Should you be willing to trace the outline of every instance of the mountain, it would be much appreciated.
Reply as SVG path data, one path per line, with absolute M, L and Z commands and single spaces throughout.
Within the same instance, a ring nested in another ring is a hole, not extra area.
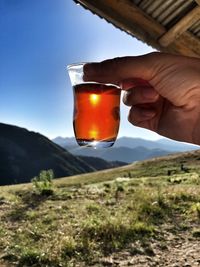
M 150 149 L 158 149 L 165 150 L 173 152 L 180 152 L 194 150 L 199 149 L 199 146 L 194 145 L 186 143 L 180 142 L 165 138 L 159 140 L 153 141 L 140 138 L 122 137 L 118 139 L 117 138 L 115 145 L 115 147 L 119 147 L 123 146 L 131 148 L 135 148 L 139 146 L 141 146 Z
M 195 145 L 187 143 L 176 141 L 170 139 L 164 138 L 155 141 L 139 138 L 125 137 L 121 137 L 116 140 L 116 141 L 113 147 L 113 148 L 118 147 L 122 147 L 135 148 L 139 146 L 140 147 L 144 147 L 148 149 L 158 149 L 165 150 L 173 152 L 182 152 L 187 151 L 196 150 L 200 148 L 200 146 Z M 61 146 L 67 148 L 74 148 L 74 149 L 78 148 L 78 146 L 74 137 L 65 137 L 67 138 L 61 137 L 56 137 L 56 138 L 52 140 L 52 141 Z
M 102 162 L 102 159 L 96 158 L 94 163 L 90 158 L 78 157 L 73 155 L 63 148 L 54 143 L 44 136 L 38 133 L 32 132 L 20 127 L 0 123 L 0 185 L 4 185 L 16 183 L 21 183 L 28 182 L 42 170 L 53 169 L 56 178 L 90 172 L 97 170 L 119 166 L 123 166 L 123 163 L 112 163 Z
M 171 153 L 187 151 L 198 149 L 199 147 L 194 145 L 175 141 L 168 139 L 164 138 L 157 141 L 146 140 L 140 138 L 122 137 L 117 139 L 113 147 L 105 149 L 99 149 L 95 150 L 92 148 L 87 148 L 78 146 L 74 137 L 68 138 L 59 137 L 52 140 L 62 146 L 71 152 L 72 154 L 77 155 L 93 157 L 98 157 L 108 161 L 121 161 L 129 163 L 146 159 L 154 157 L 166 155 Z
M 137 161 L 144 160 L 149 158 L 167 155 L 171 152 L 159 149 L 148 149 L 144 147 L 137 147 L 133 149 L 125 147 L 115 147 L 113 148 L 101 149 L 95 150 L 91 148 L 86 148 L 78 150 L 73 150 L 71 151 L 75 154 L 74 155 L 84 156 L 86 155 L 90 157 L 96 157 L 101 158 L 107 161 L 120 161 L 130 163 Z
M 78 146 L 76 141 L 74 137 L 65 137 L 67 138 L 61 137 L 60 136 L 55 138 L 52 141 L 62 147 L 67 148 L 74 148 Z
M 53 169 L 56 177 L 61 177 L 67 175 L 67 176 L 80 173 L 84 173 L 94 171 L 94 169 L 88 164 L 82 160 L 76 157 L 64 149 L 60 147 L 51 141 L 47 138 L 38 133 L 31 132 L 23 128 L 18 127 L 0 123 L 0 171 L 0 185 L 9 184 L 27 182 L 32 178 L 37 175 L 42 170 Z

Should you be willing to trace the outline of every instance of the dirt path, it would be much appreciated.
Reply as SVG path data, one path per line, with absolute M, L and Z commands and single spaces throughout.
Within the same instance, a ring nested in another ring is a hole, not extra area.
M 192 236 L 191 230 L 183 231 L 179 233 L 173 233 L 170 229 L 165 229 L 163 233 L 164 239 L 159 241 L 152 240 L 145 249 L 139 242 L 133 244 L 132 249 L 118 253 L 113 253 L 111 257 L 103 258 L 100 266 L 116 266 L 123 267 L 127 266 L 142 267 L 196 267 L 200 266 L 200 238 Z

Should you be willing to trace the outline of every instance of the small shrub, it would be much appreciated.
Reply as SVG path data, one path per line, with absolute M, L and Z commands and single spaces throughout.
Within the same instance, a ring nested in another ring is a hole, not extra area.
M 49 196 L 49 195 L 53 195 L 53 184 L 52 180 L 54 179 L 54 175 L 53 170 L 42 170 L 39 175 L 39 176 L 33 178 L 31 181 L 36 192 L 42 195 Z

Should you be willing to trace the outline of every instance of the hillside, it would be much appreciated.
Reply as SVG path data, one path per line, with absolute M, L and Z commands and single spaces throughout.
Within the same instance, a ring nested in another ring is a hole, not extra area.
M 51 195 L 43 195 L 30 184 L 1 187 L 0 202 L 0 266 L 45 267 L 66 267 L 75 266 L 79 267 L 130 266 L 140 267 L 145 266 L 167 267 L 178 266 L 197 267 L 200 263 L 200 243 L 200 151 L 195 151 L 144 161 L 118 168 L 54 180 Z
M 0 123 L 0 163 L 0 184 L 8 184 L 28 182 L 32 178 L 37 175 L 42 170 L 53 169 L 56 177 L 60 177 L 65 176 L 93 171 L 94 169 L 82 160 L 74 156 L 62 148 L 52 142 L 47 138 L 38 133 L 28 131 L 28 130 L 18 127 L 4 124 Z
M 96 170 L 100 170 L 114 168 L 122 166 L 127 165 L 127 163 L 122 161 L 107 161 L 100 158 L 95 157 L 81 156 L 77 156 L 81 159 L 86 162 Z
M 44 136 L 38 133 L 32 132 L 19 127 L 0 123 L 0 152 L 1 150 L 0 159 L 0 185 L 28 182 L 42 170 L 53 169 L 56 178 L 94 171 L 97 170 L 110 168 L 125 165 L 126 163 L 119 162 L 119 163 L 106 162 L 101 159 L 96 158 L 95 161 L 87 157 L 77 157 L 73 155 L 66 150 L 54 143 Z

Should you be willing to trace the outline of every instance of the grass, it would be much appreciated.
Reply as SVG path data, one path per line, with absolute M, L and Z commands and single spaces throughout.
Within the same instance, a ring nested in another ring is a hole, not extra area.
M 36 193 L 31 184 L 1 187 L 0 200 L 0 257 L 2 262 L 12 266 L 32 266 L 43 267 L 48 266 L 56 267 L 87 266 L 97 263 L 103 257 L 110 255 L 111 253 L 127 249 L 133 254 L 142 252 L 132 247 L 138 241 L 143 248 L 142 253 L 153 255 L 153 251 L 150 244 L 152 239 L 159 239 L 163 244 L 162 226 L 169 222 L 177 231 L 185 231 L 190 229 L 193 238 L 199 238 L 199 227 L 192 228 L 188 227 L 191 223 L 198 225 L 200 218 L 200 195 L 199 170 L 192 165 L 189 166 L 191 172 L 185 173 L 180 170 L 179 163 L 173 160 L 169 162 L 163 161 L 158 162 L 149 161 L 111 170 L 71 177 L 53 181 L 53 195 L 44 195 Z M 172 169 L 172 165 L 176 172 L 168 177 L 167 170 Z

